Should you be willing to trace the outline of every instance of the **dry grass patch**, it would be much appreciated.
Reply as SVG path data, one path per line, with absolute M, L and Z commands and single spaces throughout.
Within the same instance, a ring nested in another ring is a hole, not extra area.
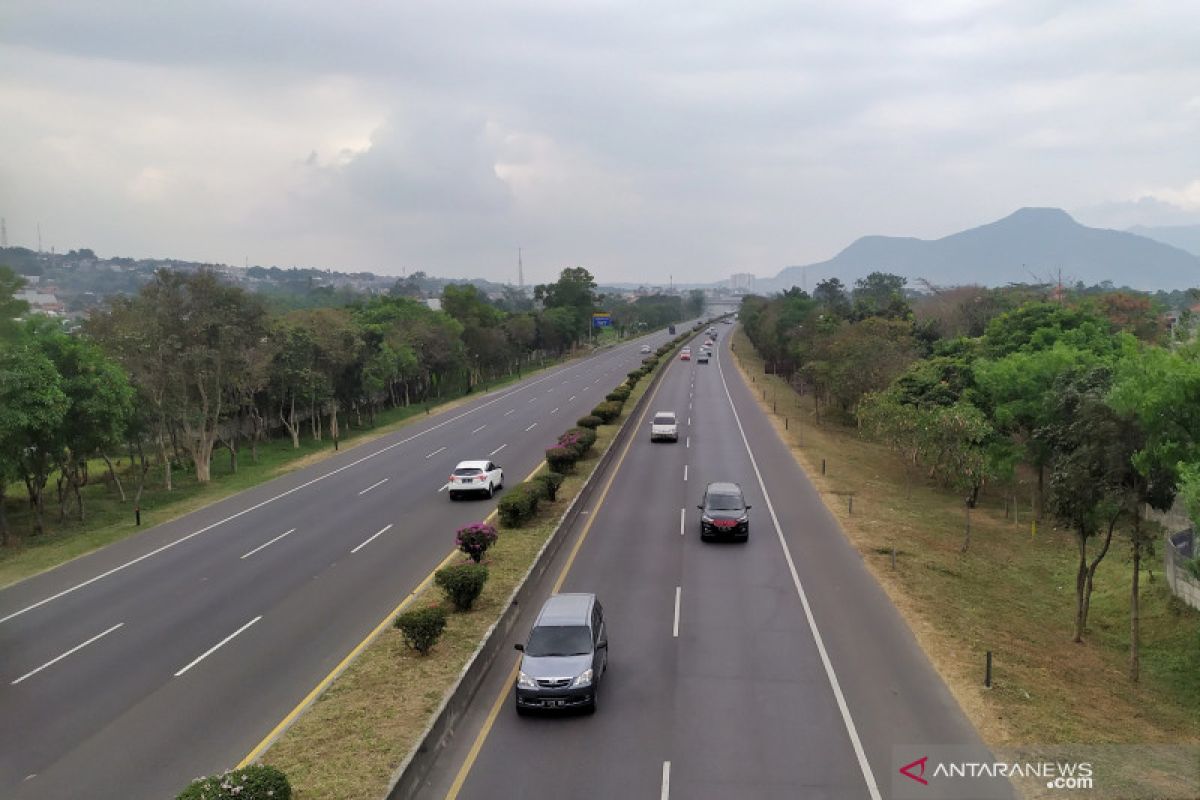
M 1095 743 L 1200 742 L 1200 615 L 1170 600 L 1158 559 L 1147 559 L 1142 577 L 1142 681 L 1135 684 L 1127 679 L 1128 615 L 1131 563 L 1124 540 L 1117 538 L 1097 574 L 1086 644 L 1071 643 L 1076 550 L 1070 532 L 1055 530 L 1049 521 L 1032 535 L 1027 489 L 1020 488 L 1025 501 L 1017 520 L 1006 518 L 1003 494 L 989 490 L 973 514 L 970 552 L 962 554 L 964 515 L 961 499 L 915 478 L 909 489 L 900 460 L 884 448 L 861 438 L 854 429 L 831 424 L 816 426 L 810 398 L 797 395 L 782 379 L 764 374 L 762 361 L 739 326 L 734 336 L 736 361 L 758 399 L 854 545 L 905 618 L 960 704 L 990 745 L 1084 742 Z M 981 686 L 986 650 L 995 652 L 994 689 Z M 849 514 L 846 496 L 854 494 L 853 514 Z M 896 570 L 891 568 L 891 548 L 897 549 Z
M 482 560 L 489 568 L 489 580 L 471 613 L 450 613 L 443 637 L 426 658 L 405 647 L 400 631 L 387 627 L 299 719 L 266 753 L 262 761 L 284 770 L 298 800 L 378 798 L 386 792 L 392 774 L 412 748 L 488 629 L 499 619 L 506 602 L 590 474 L 650 382 L 643 379 L 631 395 L 616 425 L 599 427 L 592 454 L 581 461 L 560 487 L 555 503 L 542 501 L 537 517 L 523 528 L 501 529 L 499 538 Z M 442 602 L 441 591 L 432 585 L 414 599 L 413 608 Z M 453 531 L 446 531 L 447 542 L 452 541 Z

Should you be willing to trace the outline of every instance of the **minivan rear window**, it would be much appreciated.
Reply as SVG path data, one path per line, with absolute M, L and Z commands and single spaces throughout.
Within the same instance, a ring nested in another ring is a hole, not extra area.
M 591 632 L 587 626 L 540 626 L 533 629 L 525 649 L 526 654 L 532 656 L 562 656 L 585 655 L 591 652 Z

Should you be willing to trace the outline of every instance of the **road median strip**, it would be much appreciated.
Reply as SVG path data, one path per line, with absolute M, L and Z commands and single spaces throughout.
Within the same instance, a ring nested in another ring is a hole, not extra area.
M 557 502 L 551 503 L 526 527 L 504 531 L 485 559 L 491 575 L 472 613 L 451 614 L 444 636 L 429 657 L 421 658 L 404 647 L 399 631 L 388 628 L 395 616 L 412 605 L 431 601 L 432 573 L 243 760 L 243 765 L 260 759 L 287 772 L 298 797 L 406 797 L 419 786 L 454 724 L 470 701 L 516 619 L 515 600 L 534 583 L 552 559 L 574 520 L 579 517 L 592 492 L 593 480 L 611 460 L 615 443 L 627 435 L 627 424 L 640 410 L 671 359 L 667 354 L 647 381 L 640 381 L 619 424 L 598 429 L 597 454 L 580 460 L 578 474 L 570 475 L 559 491 Z M 438 567 L 442 568 L 462 555 L 452 552 Z

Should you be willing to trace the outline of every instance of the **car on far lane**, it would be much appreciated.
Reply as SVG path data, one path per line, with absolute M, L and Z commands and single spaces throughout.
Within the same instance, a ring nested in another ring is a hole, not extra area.
M 705 540 L 720 537 L 727 537 L 747 541 L 749 534 L 749 515 L 750 505 L 746 504 L 742 490 L 738 484 L 730 482 L 712 482 L 706 487 L 702 501 L 698 507 L 701 511 L 700 528 L 701 539 Z
M 651 441 L 668 440 L 674 442 L 678 442 L 678 433 L 677 418 L 675 412 L 656 412 L 652 420 L 651 435 Z
M 648 354 L 652 352 L 650 346 L 647 344 L 643 344 L 640 349 L 641 354 Z
M 449 477 L 447 485 L 449 498 L 454 501 L 462 494 L 482 494 L 489 498 L 497 491 L 503 487 L 503 472 L 500 466 L 490 461 L 479 460 L 460 462 Z
M 691 361 L 691 353 L 690 349 L 686 348 L 681 351 L 680 356 L 680 361 Z

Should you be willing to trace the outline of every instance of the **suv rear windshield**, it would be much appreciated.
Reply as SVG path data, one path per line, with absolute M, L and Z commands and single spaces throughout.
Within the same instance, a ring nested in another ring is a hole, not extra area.
M 526 654 L 532 656 L 564 656 L 585 655 L 591 652 L 591 632 L 587 626 L 540 626 L 533 629 L 525 649 Z
M 453 474 L 456 476 L 475 476 L 481 474 L 482 470 L 479 468 L 456 468 Z
M 707 507 L 712 510 L 731 511 L 741 510 L 744 507 L 742 499 L 739 495 L 713 494 L 708 496 Z
M 661 425 L 668 425 L 675 424 L 675 418 L 667 415 L 656 415 L 652 424 Z

